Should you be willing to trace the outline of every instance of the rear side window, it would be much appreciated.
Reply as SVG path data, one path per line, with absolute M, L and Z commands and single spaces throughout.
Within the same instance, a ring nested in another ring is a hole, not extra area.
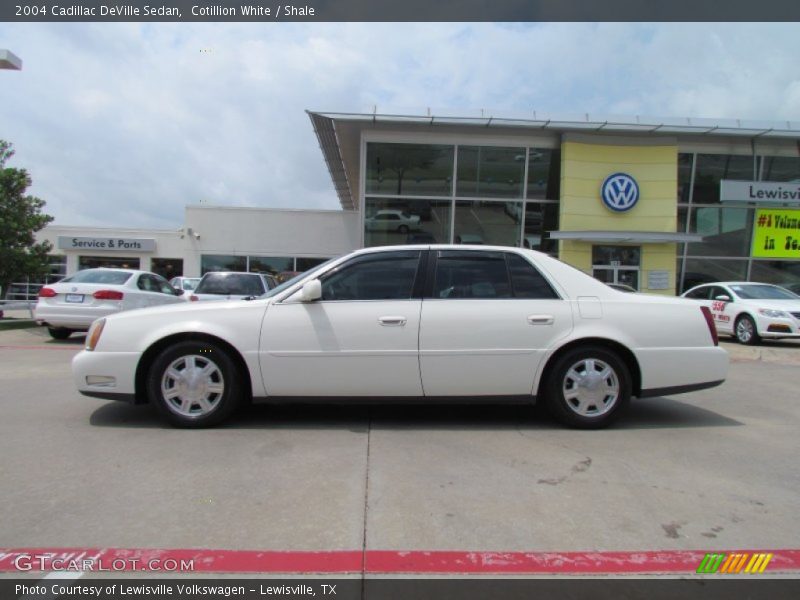
M 502 252 L 461 252 L 439 251 L 433 293 L 434 298 L 469 298 L 492 299 L 513 297 L 505 259 Z
M 412 297 L 420 259 L 420 251 L 399 251 L 364 255 L 356 258 L 322 279 L 322 300 L 333 301 L 377 300 L 406 300 Z
M 711 288 L 709 287 L 704 287 L 697 289 L 686 294 L 685 298 L 696 299 L 708 299 Z
M 201 294 L 238 295 L 260 295 L 266 292 L 263 286 L 260 276 L 256 274 L 251 275 L 234 273 L 208 273 L 201 281 L 194 292 Z
M 513 292 L 515 298 L 539 299 L 556 299 L 558 296 L 551 286 L 538 270 L 533 265 L 517 254 L 507 253 L 506 258 L 511 279 Z
M 132 273 L 120 271 L 102 270 L 84 270 L 77 273 L 70 277 L 63 279 L 62 282 L 81 283 L 92 283 L 114 285 L 121 285 L 127 282 L 131 278 Z

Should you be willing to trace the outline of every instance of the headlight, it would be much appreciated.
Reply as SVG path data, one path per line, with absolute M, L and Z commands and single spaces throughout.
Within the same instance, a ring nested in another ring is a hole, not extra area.
M 787 318 L 790 316 L 786 312 L 778 310 L 770 309 L 759 309 L 758 311 L 761 315 L 772 318 Z
M 104 317 L 95 321 L 92 325 L 87 335 L 85 349 L 92 352 L 95 348 L 99 340 L 103 330 L 106 320 Z

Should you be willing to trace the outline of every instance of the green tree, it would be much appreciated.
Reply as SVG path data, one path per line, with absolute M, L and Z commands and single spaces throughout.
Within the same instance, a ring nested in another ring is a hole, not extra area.
M 47 241 L 36 243 L 34 234 L 52 221 L 53 217 L 42 212 L 46 202 L 38 198 L 25 194 L 26 190 L 31 184 L 31 178 L 25 169 L 6 167 L 6 164 L 14 154 L 12 144 L 0 139 L 0 286 L 4 295 L 12 282 L 24 280 L 27 275 L 33 278 L 45 276 L 49 269 L 47 255 L 53 246 Z

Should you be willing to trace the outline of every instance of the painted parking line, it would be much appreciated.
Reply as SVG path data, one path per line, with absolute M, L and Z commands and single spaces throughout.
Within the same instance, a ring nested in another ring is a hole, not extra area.
M 33 566 L 32 570 L 66 569 L 90 559 L 96 571 L 140 572 L 248 573 L 317 574 L 552 574 L 642 574 L 695 573 L 708 552 L 769 553 L 773 555 L 768 572 L 800 572 L 800 549 L 754 549 L 663 551 L 603 552 L 517 552 L 444 551 L 348 550 L 326 551 L 269 551 L 247 550 L 82 548 L 0 548 L 0 572 L 15 571 Z

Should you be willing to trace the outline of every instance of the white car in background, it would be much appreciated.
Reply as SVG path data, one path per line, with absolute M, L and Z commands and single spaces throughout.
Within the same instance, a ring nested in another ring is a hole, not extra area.
M 740 343 L 749 345 L 756 344 L 763 338 L 775 339 L 784 338 L 800 338 L 800 297 L 787 289 L 775 285 L 752 282 L 718 282 L 697 286 L 685 292 L 682 297 L 700 301 L 711 310 L 717 329 L 720 333 L 734 336 Z
M 183 291 L 174 289 L 164 278 L 150 272 L 123 269 L 97 268 L 83 270 L 54 284 L 48 284 L 40 289 L 33 315 L 38 324 L 47 326 L 50 334 L 54 339 L 65 340 L 74 332 L 87 331 L 94 320 L 119 312 L 167 304 L 183 303 Z
M 194 278 L 181 276 L 172 278 L 169 282 L 174 288 L 183 290 L 186 292 L 194 290 L 199 282 L 201 278 L 198 277 Z
M 363 249 L 322 264 L 250 302 L 191 303 L 112 316 L 95 322 L 87 337 L 86 347 L 71 363 L 77 388 L 83 395 L 152 404 L 176 427 L 200 427 L 218 424 L 249 399 L 277 402 L 421 401 L 432 403 L 464 401 L 546 403 L 557 418 L 573 427 L 594 428 L 605 426 L 618 416 L 630 398 L 669 395 L 717 386 L 727 377 L 728 354 L 719 346 L 709 308 L 678 298 L 619 293 L 584 273 L 545 254 L 517 248 L 481 246 L 417 245 Z
M 192 302 L 201 301 L 216 301 L 252 298 L 261 296 L 277 286 L 277 281 L 273 276 L 259 273 L 218 271 L 205 273 L 187 300 Z
M 405 234 L 413 230 L 419 230 L 420 216 L 411 214 L 405 211 L 399 210 L 379 210 L 370 217 L 365 219 L 365 226 L 367 230 L 373 231 L 377 230 L 390 231 L 394 231 Z

